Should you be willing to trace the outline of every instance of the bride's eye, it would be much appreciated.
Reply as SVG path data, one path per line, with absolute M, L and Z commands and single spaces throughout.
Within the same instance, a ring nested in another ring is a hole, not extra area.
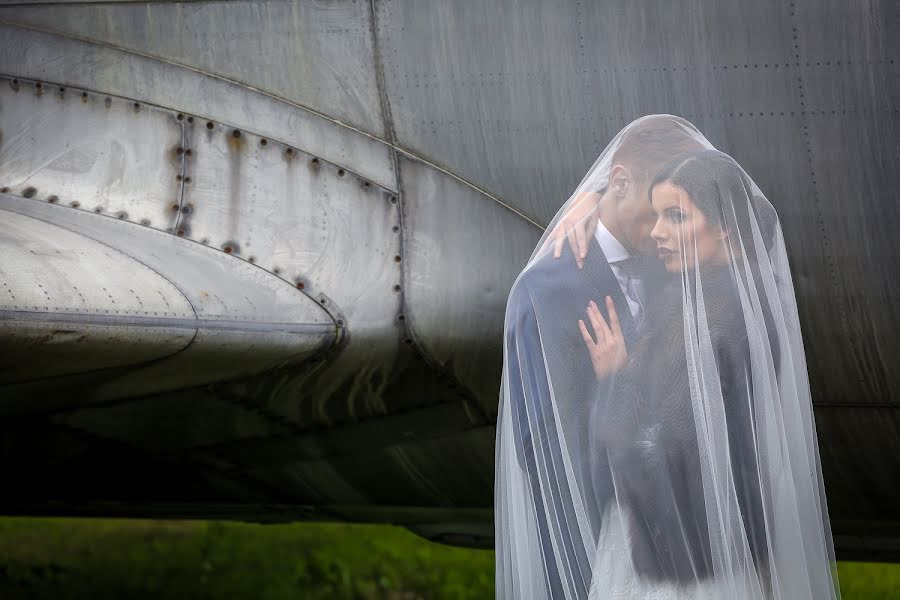
M 668 212 L 671 219 L 674 223 L 679 224 L 684 220 L 684 213 L 679 209 L 670 209 Z

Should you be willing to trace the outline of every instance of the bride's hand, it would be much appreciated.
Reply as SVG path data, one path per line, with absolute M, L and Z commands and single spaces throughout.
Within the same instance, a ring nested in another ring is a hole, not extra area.
M 606 302 L 610 323 L 607 324 L 594 300 L 590 302 L 587 311 L 597 342 L 590 334 L 583 320 L 579 320 L 579 328 L 590 355 L 594 370 L 598 380 L 602 380 L 623 367 L 627 361 L 627 353 L 621 327 L 612 298 L 607 295 Z
M 544 248 L 554 245 L 554 258 L 560 258 L 562 252 L 563 244 L 567 241 L 580 270 L 583 266 L 587 252 L 590 238 L 594 235 L 598 224 L 599 214 L 598 210 L 600 195 L 595 192 L 582 192 L 573 202 L 571 207 L 562 217 L 548 237 L 544 244 Z

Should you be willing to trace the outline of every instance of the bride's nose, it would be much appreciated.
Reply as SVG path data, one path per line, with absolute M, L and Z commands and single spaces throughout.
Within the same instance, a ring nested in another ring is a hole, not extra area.
M 662 219 L 657 219 L 656 223 L 650 233 L 650 237 L 655 241 L 659 242 L 664 240 L 666 236 L 662 224 Z

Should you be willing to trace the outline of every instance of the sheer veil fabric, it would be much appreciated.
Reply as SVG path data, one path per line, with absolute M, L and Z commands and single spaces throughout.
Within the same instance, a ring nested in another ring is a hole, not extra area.
M 716 150 L 690 122 L 670 115 L 654 115 L 635 120 L 613 139 L 554 218 L 510 292 L 504 326 L 504 358 L 497 431 L 495 492 L 496 588 L 498 598 L 817 599 L 839 597 L 834 558 L 797 308 L 781 227 L 772 205 L 743 169 L 727 155 Z

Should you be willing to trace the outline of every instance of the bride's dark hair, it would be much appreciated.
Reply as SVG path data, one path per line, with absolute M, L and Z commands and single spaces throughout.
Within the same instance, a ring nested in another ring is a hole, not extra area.
M 750 179 L 740 166 L 730 156 L 717 150 L 705 149 L 676 158 L 664 165 L 652 180 L 647 196 L 651 198 L 654 187 L 667 181 L 687 192 L 694 204 L 707 219 L 731 233 L 740 232 L 742 236 L 752 236 L 752 215 L 755 219 L 766 250 L 771 249 L 777 224 L 777 217 L 773 208 L 765 198 L 755 194 Z M 749 237 L 741 240 L 743 247 L 747 248 L 755 245 Z

